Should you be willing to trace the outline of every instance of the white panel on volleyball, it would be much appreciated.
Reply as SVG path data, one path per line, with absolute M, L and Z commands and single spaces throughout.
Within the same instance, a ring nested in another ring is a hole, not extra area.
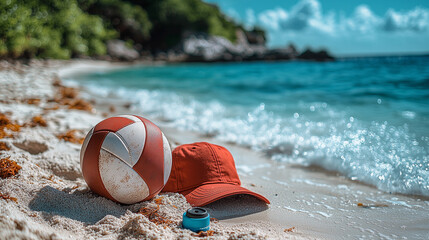
M 80 160 L 81 170 L 82 168 L 82 164 L 84 155 L 88 144 L 90 139 L 91 139 L 92 136 L 94 131 L 94 128 L 93 128 L 88 132 L 87 136 L 86 136 L 81 148 L 80 156 Z
M 131 165 L 132 163 L 131 155 L 129 149 L 127 145 L 119 135 L 113 132 L 109 132 L 106 136 L 101 147 L 101 149 L 102 149 L 110 153 L 126 163 L 127 164 L 132 167 L 134 165 Z
M 116 134 L 121 137 L 121 138 L 126 144 L 128 148 L 131 158 L 130 166 L 134 166 L 138 161 L 139 160 L 144 148 L 145 144 L 146 136 L 146 132 L 145 127 L 142 121 L 139 120 L 139 121 L 129 125 L 117 131 Z
M 172 164 L 172 154 L 170 146 L 168 141 L 164 134 L 162 133 L 163 142 L 164 158 L 164 185 L 165 185 L 168 179 L 171 172 Z
M 141 121 L 138 117 L 131 115 L 120 115 L 117 117 L 122 117 L 127 118 L 134 121 L 135 122 L 141 122 Z
M 104 150 L 100 151 L 99 165 L 100 175 L 104 185 L 106 189 L 113 198 L 121 203 L 130 204 L 142 201 L 144 199 L 149 195 L 149 188 L 145 182 L 137 172 L 115 156 Z

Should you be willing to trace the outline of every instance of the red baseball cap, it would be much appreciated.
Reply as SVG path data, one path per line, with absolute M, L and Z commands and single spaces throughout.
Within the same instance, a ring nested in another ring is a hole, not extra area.
M 226 197 L 239 194 L 249 194 L 269 204 L 269 200 L 261 195 L 240 186 L 241 184 L 235 165 L 234 160 L 230 152 L 223 147 L 205 142 L 200 142 L 196 143 L 181 145 L 174 149 L 172 153 L 172 168 L 170 176 L 162 192 L 177 192 L 183 194 L 192 206 L 203 206 Z

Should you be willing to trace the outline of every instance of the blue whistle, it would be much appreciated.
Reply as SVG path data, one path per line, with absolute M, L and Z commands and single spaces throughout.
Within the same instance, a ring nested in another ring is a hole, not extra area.
M 208 212 L 203 208 L 197 207 L 193 208 L 191 208 L 186 211 L 183 215 L 183 219 L 182 224 L 183 228 L 185 228 L 195 232 L 206 231 L 210 230 L 210 216 Z

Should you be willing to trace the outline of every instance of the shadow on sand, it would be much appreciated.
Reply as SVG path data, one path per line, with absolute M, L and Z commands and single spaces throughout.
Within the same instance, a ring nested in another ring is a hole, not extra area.
M 44 218 L 48 221 L 53 217 L 57 215 L 72 219 L 88 224 L 94 224 L 105 217 L 107 215 L 111 215 L 118 217 L 126 213 L 126 209 L 115 203 L 103 197 L 91 197 L 90 194 L 77 191 L 70 193 L 58 190 L 49 186 L 44 186 L 37 194 L 29 204 L 29 209 L 42 212 Z
M 225 198 L 214 202 L 203 207 L 209 212 L 210 216 L 219 220 L 223 220 L 233 218 L 240 217 L 260 212 L 264 211 L 268 209 L 268 205 L 264 202 L 250 195 L 243 194 L 241 195 L 236 195 Z

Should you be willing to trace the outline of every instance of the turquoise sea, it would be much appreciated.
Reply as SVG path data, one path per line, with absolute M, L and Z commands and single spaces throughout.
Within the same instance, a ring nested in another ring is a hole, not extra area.
M 149 118 L 160 118 L 177 128 L 195 131 L 249 147 L 267 154 L 272 160 L 309 166 L 314 165 L 338 172 L 351 179 L 370 184 L 384 191 L 429 196 L 429 57 L 368 57 L 341 59 L 335 62 L 320 63 L 312 62 L 266 62 L 199 64 L 176 64 L 132 67 L 105 73 L 95 73 L 74 78 L 79 83 L 87 87 L 91 93 L 103 96 L 118 96 L 132 101 L 137 112 Z

